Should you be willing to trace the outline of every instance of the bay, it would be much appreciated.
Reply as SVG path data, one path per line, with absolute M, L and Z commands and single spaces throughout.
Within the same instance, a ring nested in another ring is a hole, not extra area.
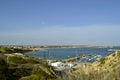
M 113 51 L 109 51 L 109 49 L 120 49 L 120 47 L 114 47 L 112 48 L 45 48 L 41 49 L 38 51 L 29 52 L 25 54 L 25 55 L 37 58 L 47 59 L 54 60 L 61 60 L 70 58 L 82 55 L 86 54 L 90 54 L 101 55 L 103 57 L 104 57 L 112 53 L 113 53 Z

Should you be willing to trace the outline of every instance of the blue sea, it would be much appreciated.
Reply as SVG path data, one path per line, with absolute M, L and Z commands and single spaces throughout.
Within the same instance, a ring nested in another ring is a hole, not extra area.
M 26 55 L 37 58 L 40 58 L 54 60 L 62 60 L 74 57 L 86 54 L 90 54 L 101 55 L 103 57 L 104 57 L 114 52 L 112 51 L 108 51 L 111 49 L 120 49 L 120 47 L 115 47 L 111 48 L 45 48 L 41 49 L 38 51 L 29 52 L 24 55 Z

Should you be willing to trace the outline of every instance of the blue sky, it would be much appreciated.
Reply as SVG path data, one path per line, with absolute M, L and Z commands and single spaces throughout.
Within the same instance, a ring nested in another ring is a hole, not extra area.
M 120 35 L 119 37 L 120 31 L 120 5 L 120 0 L 0 0 L 0 44 L 5 45 L 9 44 L 10 45 L 14 44 L 15 45 L 104 45 L 119 46 L 120 44 Z

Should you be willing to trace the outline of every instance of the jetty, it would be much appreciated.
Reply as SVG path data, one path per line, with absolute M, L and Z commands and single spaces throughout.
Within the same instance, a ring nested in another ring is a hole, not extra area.
M 94 54 L 85 54 L 78 56 L 67 59 L 63 60 L 65 62 L 75 62 L 77 60 L 87 57 L 94 56 Z

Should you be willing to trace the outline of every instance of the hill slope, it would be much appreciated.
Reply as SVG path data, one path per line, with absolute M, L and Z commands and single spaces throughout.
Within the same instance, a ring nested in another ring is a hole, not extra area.
M 58 80 L 62 80 L 60 79 L 65 80 L 120 80 L 120 51 L 117 51 L 112 54 L 107 56 L 108 57 L 103 58 L 98 61 L 95 62 L 91 64 L 87 64 L 81 63 L 83 64 L 79 63 L 83 66 L 74 67 L 72 71 L 68 73 L 68 75 L 66 76 L 64 76 Z
M 17 48 L 13 49 L 15 48 L 7 48 L 3 47 L 5 48 L 2 47 L 0 50 L 1 51 L 0 54 L 0 80 L 20 80 L 18 79 L 23 80 L 51 80 L 55 79 L 56 75 L 52 67 L 48 65 L 46 60 L 38 59 L 37 59 L 30 57 L 24 55 L 18 52 L 20 51 L 21 53 L 21 51 L 24 52 L 23 50 L 20 49 L 19 50 L 19 51 L 18 51 L 15 51 L 19 49 L 16 49 Z M 25 52 L 27 51 L 29 50 L 26 50 Z

